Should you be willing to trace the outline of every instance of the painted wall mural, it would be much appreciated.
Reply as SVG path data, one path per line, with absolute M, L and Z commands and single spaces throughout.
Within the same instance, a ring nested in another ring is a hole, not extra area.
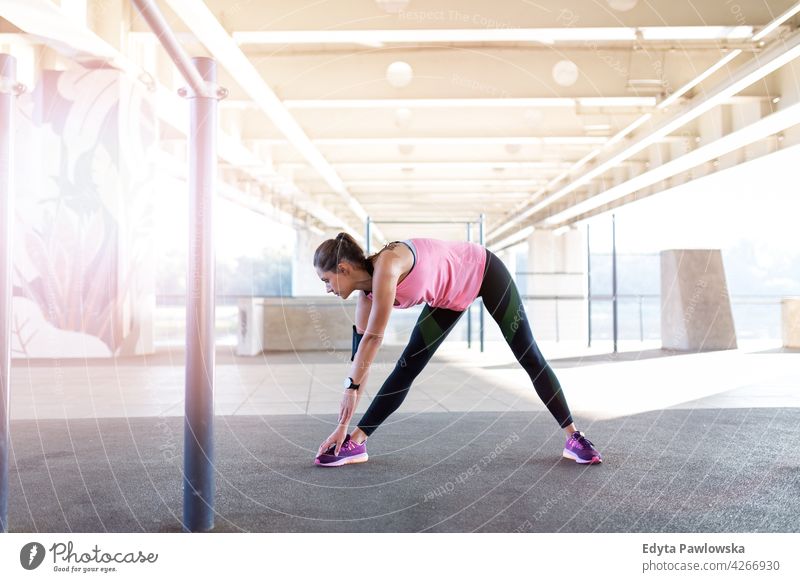
M 154 158 L 159 129 L 150 97 L 139 84 L 112 69 L 84 69 L 73 71 L 44 71 L 35 90 L 19 98 L 16 130 L 14 268 L 12 318 L 12 358 L 105 357 L 152 353 L 155 304 L 153 230 L 153 209 L 156 175 Z

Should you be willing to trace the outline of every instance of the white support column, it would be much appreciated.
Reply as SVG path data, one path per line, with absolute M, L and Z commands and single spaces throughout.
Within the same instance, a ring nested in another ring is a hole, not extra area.
M 585 229 L 572 228 L 560 236 L 554 234 L 553 230 L 535 230 L 528 239 L 528 258 L 527 271 L 534 273 L 527 275 L 527 294 L 544 298 L 525 302 L 536 340 L 587 341 L 587 299 L 586 295 L 587 277 Z M 556 301 L 555 296 L 562 297 Z
M 778 94 L 780 101 L 776 104 L 776 108 L 780 110 L 800 102 L 800 63 L 797 59 L 784 66 L 776 72 L 778 90 Z M 778 147 L 785 148 L 793 145 L 800 144 L 800 124 L 787 129 L 783 133 L 783 138 Z
M 627 166 L 623 165 L 619 165 L 612 168 L 610 173 L 612 178 L 611 183 L 611 187 L 616 186 L 625 182 L 632 177 Z
M 728 133 L 730 128 L 729 118 L 727 114 L 728 110 L 725 106 L 717 106 L 709 111 L 698 119 L 699 136 L 701 140 L 699 145 L 707 145 L 719 139 Z M 709 161 L 688 171 L 692 178 L 698 178 L 714 172 L 719 166 L 715 166 L 713 161 Z
M 735 128 L 747 126 L 759 121 L 765 115 L 765 103 L 761 101 L 747 102 L 749 103 L 736 104 L 731 107 L 732 115 L 732 122 L 736 124 Z M 767 154 L 772 151 L 773 141 L 769 139 L 764 139 L 748 145 L 744 149 L 744 161 L 751 160 Z
M 517 268 L 516 261 L 516 252 L 513 246 L 498 253 L 497 255 L 506 266 L 508 270 L 516 282 L 516 272 Z
M 678 158 L 692 151 L 696 146 L 694 137 L 687 136 L 683 139 L 669 142 L 669 158 L 674 159 Z M 687 180 L 687 173 L 680 173 L 669 178 L 669 183 L 670 187 L 675 187 L 684 184 Z
M 648 151 L 648 159 L 649 165 L 647 168 L 643 168 L 641 173 L 654 169 L 670 161 L 672 152 L 668 143 L 656 143 L 651 146 Z

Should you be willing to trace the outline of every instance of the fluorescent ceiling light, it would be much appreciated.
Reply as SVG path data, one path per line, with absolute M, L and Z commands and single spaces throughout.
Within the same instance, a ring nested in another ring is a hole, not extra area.
M 702 41 L 749 39 L 753 31 L 751 26 L 712 26 L 668 27 L 576 27 L 544 28 L 489 28 L 449 29 L 341 30 L 273 31 L 241 31 L 232 33 L 234 40 L 241 45 L 351 44 L 381 46 L 388 44 L 423 44 L 476 42 L 489 43 L 501 42 L 553 44 L 561 42 L 573 43 L 580 42 L 618 42 L 687 40 Z M 636 36 L 641 33 L 641 40 Z
M 658 109 L 664 109 L 676 101 L 688 91 L 730 62 L 743 52 L 739 49 L 731 51 L 708 69 L 687 83 L 682 86 L 656 105 Z
M 486 192 L 465 192 L 461 190 L 424 190 L 425 202 L 436 199 L 446 202 L 465 200 L 471 203 L 476 202 L 486 203 Z M 382 190 L 378 192 L 359 192 L 358 198 L 366 203 L 394 204 L 399 205 L 416 203 L 419 199 L 409 199 L 402 197 L 388 199 L 385 195 L 393 190 Z M 492 199 L 489 203 L 496 202 L 513 201 L 524 196 L 529 196 L 532 194 L 525 190 L 491 190 Z M 418 194 L 418 192 L 411 192 L 411 194 Z M 402 189 L 396 191 L 402 193 Z
M 604 147 L 608 147 L 618 142 L 631 133 L 646 122 L 652 118 L 652 113 L 646 113 L 624 128 L 616 134 L 608 139 Z
M 439 162 L 417 161 L 410 161 L 406 162 L 348 162 L 334 163 L 334 166 L 343 170 L 348 169 L 373 169 L 377 168 L 394 169 L 400 169 L 408 167 L 414 167 L 421 170 L 430 169 L 443 169 L 462 170 L 475 168 L 488 169 L 500 168 L 517 169 L 553 169 L 571 167 L 570 162 L 545 162 L 501 161 L 493 162 L 489 161 L 475 162 Z
M 320 138 L 312 140 L 314 144 L 321 147 L 326 146 L 389 146 L 410 145 L 430 146 L 449 145 L 504 146 L 511 142 L 524 146 L 592 146 L 605 144 L 610 138 L 599 136 L 558 136 L 536 137 L 506 137 L 453 136 L 449 137 L 420 137 L 384 138 L 362 137 L 330 138 Z M 289 145 L 285 139 L 257 139 L 257 143 L 269 146 L 276 146 Z M 668 136 L 661 137 L 658 142 L 680 142 L 684 140 L 683 136 Z
M 557 224 L 605 205 L 631 193 L 724 155 L 793 126 L 800 124 L 800 102 L 787 108 L 772 114 L 662 165 L 571 207 L 545 220 L 546 224 Z
M 559 237 L 565 234 L 571 230 L 573 229 L 568 225 L 565 225 L 560 227 L 553 230 L 552 234 Z
M 459 187 L 480 191 L 485 187 L 497 186 L 508 187 L 531 187 L 542 183 L 541 179 L 532 178 L 526 179 L 510 179 L 506 180 L 477 178 L 472 180 L 466 180 L 462 178 L 431 178 L 411 179 L 399 177 L 395 179 L 363 180 L 346 180 L 347 184 L 354 188 L 366 188 L 371 187 L 380 188 L 386 186 L 408 185 L 412 187 L 423 187 L 427 186 L 442 187 L 446 186 Z
M 583 107 L 650 107 L 655 105 L 656 97 L 582 97 L 576 99 L 578 106 Z
M 679 26 L 675 27 L 640 27 L 643 41 L 657 41 L 680 40 L 689 41 L 712 40 L 749 40 L 753 32 L 753 26 Z
M 378 108 L 475 108 L 500 107 L 545 108 L 560 107 L 564 108 L 577 107 L 651 107 L 656 105 L 656 97 L 623 97 L 549 98 L 452 98 L 430 99 L 332 99 L 284 100 L 283 105 L 289 109 L 355 109 Z
M 602 149 L 595 149 L 579 160 L 574 165 L 557 176 L 548 182 L 545 186 L 533 193 L 532 198 L 537 200 L 545 193 L 591 161 L 601 153 Z M 532 214 L 530 203 L 524 203 L 513 209 L 512 214 L 516 217 L 494 230 L 490 239 L 500 234 L 511 228 L 523 219 L 526 218 Z
M 321 138 L 313 140 L 316 145 L 323 146 L 386 145 L 396 146 L 404 144 L 427 145 L 498 145 L 503 146 L 512 141 L 521 145 L 599 145 L 605 143 L 607 138 L 603 137 L 579 136 L 525 137 L 454 137 L 413 137 L 391 138 Z
M 33 36 L 25 33 L 13 33 L 5 32 L 0 34 L 0 45 L 13 46 L 15 45 L 30 46 L 36 43 Z
M 759 41 L 769 34 L 784 22 L 799 12 L 800 12 L 800 2 L 798 2 L 776 18 L 757 33 L 752 38 L 753 41 Z
M 515 233 L 491 245 L 492 249 L 495 249 L 495 252 L 514 245 L 522 243 L 527 238 L 534 232 L 534 226 L 526 226 Z

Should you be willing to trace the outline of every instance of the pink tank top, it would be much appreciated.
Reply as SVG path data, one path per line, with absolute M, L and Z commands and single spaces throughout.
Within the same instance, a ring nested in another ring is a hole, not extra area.
M 405 309 L 424 302 L 433 307 L 439 307 L 456 311 L 464 311 L 477 298 L 483 279 L 486 260 L 486 249 L 477 243 L 451 241 L 423 238 L 408 239 L 416 249 L 416 260 L 412 269 L 396 287 L 395 307 Z M 367 297 L 372 298 L 372 293 L 368 293 Z

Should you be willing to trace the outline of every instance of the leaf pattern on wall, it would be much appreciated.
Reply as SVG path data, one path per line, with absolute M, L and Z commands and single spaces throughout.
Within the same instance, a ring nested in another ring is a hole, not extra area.
M 152 290 L 138 284 L 140 270 L 151 269 L 153 169 L 143 162 L 156 141 L 151 108 L 140 121 L 141 131 L 131 130 L 130 119 L 143 113 L 124 110 L 133 106 L 141 108 L 146 101 L 139 96 L 140 89 L 115 70 L 88 70 L 43 74 L 38 114 L 29 117 L 36 122 L 38 153 L 60 158 L 42 166 L 52 169 L 42 177 L 46 188 L 27 190 L 37 198 L 33 216 L 23 216 L 20 225 L 24 255 L 34 268 L 15 269 L 16 295 L 28 298 L 37 304 L 46 321 L 58 329 L 85 333 L 99 338 L 116 355 L 134 354 L 140 331 L 139 305 Z M 136 147 L 120 146 L 120 140 L 142 140 Z M 29 345 L 20 334 L 18 340 L 20 347 Z M 21 324 L 19 334 L 27 332 Z

